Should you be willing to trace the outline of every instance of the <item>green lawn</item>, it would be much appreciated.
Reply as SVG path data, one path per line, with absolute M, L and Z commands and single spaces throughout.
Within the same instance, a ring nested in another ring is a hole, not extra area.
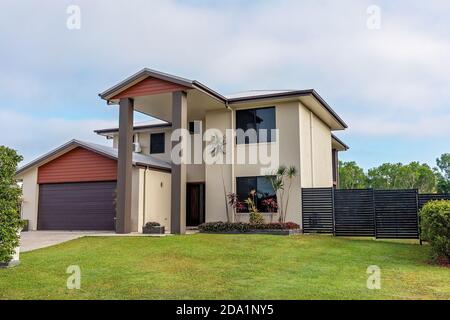
M 21 266 L 14 268 L 0 270 L 0 299 L 437 299 L 450 299 L 450 268 L 435 266 L 428 264 L 428 247 L 411 244 L 337 238 L 329 236 L 293 236 L 289 237 L 258 235 L 214 235 L 198 234 L 187 236 L 175 236 L 159 238 L 139 237 L 122 237 L 84 238 L 21 255 Z M 370 290 L 366 288 L 366 270 L 369 265 L 379 265 L 382 273 L 381 290 Z M 82 273 L 81 290 L 67 290 L 66 285 L 67 276 L 66 270 L 69 265 L 79 265 Z

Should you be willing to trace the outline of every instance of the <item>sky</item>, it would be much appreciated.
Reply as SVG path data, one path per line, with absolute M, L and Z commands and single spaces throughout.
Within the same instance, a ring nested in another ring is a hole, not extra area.
M 105 144 L 111 144 L 92 130 L 114 126 L 118 121 L 117 107 L 107 105 L 97 94 L 145 67 L 197 80 L 223 94 L 255 89 L 315 89 L 349 125 L 348 130 L 334 133 L 351 147 L 339 157 L 345 161 L 355 161 L 366 169 L 388 162 L 424 162 L 434 167 L 437 156 L 450 151 L 450 15 L 450 1 L 442 0 L 419 1 L 311 0 L 204 1 L 196 0 L 78 0 L 0 0 L 0 144 L 14 148 L 24 156 L 24 163 L 74 138 Z M 66 12 L 73 4 L 80 9 L 80 29 L 69 29 L 66 22 L 73 17 L 73 12 Z M 148 120 L 140 116 L 136 120 Z

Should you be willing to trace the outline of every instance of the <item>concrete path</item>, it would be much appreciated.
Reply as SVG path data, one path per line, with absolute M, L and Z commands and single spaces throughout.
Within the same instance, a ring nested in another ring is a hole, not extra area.
M 21 232 L 21 246 L 20 251 L 25 252 L 43 248 L 55 245 L 72 240 L 80 238 L 84 236 L 93 235 L 98 235 L 101 233 L 97 232 L 57 231 L 30 231 L 26 232 Z M 106 231 L 105 234 L 109 234 Z
M 21 232 L 21 245 L 20 252 L 25 252 L 43 248 L 55 245 L 72 240 L 80 238 L 85 236 L 96 237 L 156 237 L 169 236 L 170 234 L 159 235 L 137 233 L 123 234 L 117 234 L 113 231 L 30 231 L 26 232 Z

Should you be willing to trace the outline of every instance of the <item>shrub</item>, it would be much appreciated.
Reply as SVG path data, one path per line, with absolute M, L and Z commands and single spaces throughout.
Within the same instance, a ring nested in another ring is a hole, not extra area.
M 440 200 L 438 201 L 431 201 L 425 204 L 420 213 L 421 222 L 420 225 L 422 238 L 430 243 L 432 250 L 433 259 L 446 259 L 450 263 L 450 200 Z
M 220 222 L 211 222 L 209 223 L 205 223 L 199 226 L 199 230 L 205 232 L 247 232 L 253 230 L 285 230 L 300 229 L 299 225 L 292 222 L 283 223 L 279 223 L 259 224 L 235 222 L 236 223 Z
M 15 176 L 17 165 L 23 158 L 17 154 L 15 150 L 0 145 L 0 263 L 8 263 L 10 262 L 15 251 L 15 248 L 19 246 L 20 236 L 17 234 L 23 224 L 20 218 L 19 208 L 20 206 L 21 190 L 16 183 Z

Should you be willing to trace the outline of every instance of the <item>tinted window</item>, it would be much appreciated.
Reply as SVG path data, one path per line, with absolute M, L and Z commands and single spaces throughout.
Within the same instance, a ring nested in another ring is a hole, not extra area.
M 250 197 L 250 192 L 255 189 L 256 193 L 255 198 L 258 210 L 262 212 L 267 212 L 266 208 L 262 204 L 263 200 L 271 198 L 276 199 L 276 195 L 269 180 L 265 177 L 237 177 L 236 180 L 237 194 L 240 201 L 243 202 Z
M 275 107 L 271 107 L 269 108 L 262 108 L 256 109 L 240 110 L 236 111 L 236 128 L 241 130 L 245 132 L 248 130 L 253 129 L 256 131 L 256 141 L 252 140 L 250 135 L 243 136 L 241 131 L 237 133 L 237 143 L 240 144 L 247 143 L 266 142 L 270 142 L 275 141 L 275 137 L 271 135 L 271 131 L 269 130 L 275 129 Z
M 165 151 L 165 134 L 163 133 L 158 133 L 154 134 L 151 134 L 150 137 L 150 153 L 153 154 L 157 154 L 164 153 Z

